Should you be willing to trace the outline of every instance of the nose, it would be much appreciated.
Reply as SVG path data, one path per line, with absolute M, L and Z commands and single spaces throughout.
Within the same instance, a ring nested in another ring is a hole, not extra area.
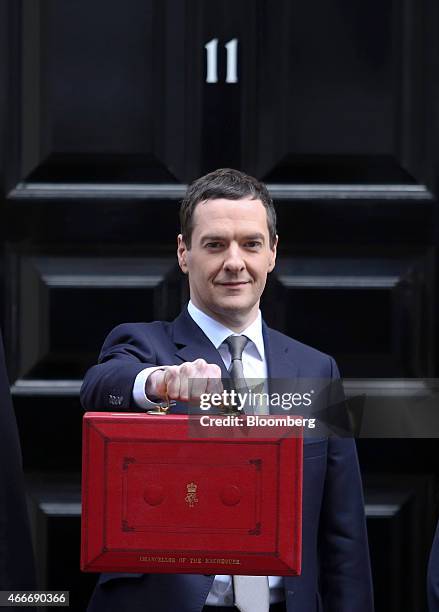
M 227 272 L 236 273 L 241 271 L 245 268 L 245 264 L 238 244 L 231 244 L 227 250 L 224 262 L 224 268 Z

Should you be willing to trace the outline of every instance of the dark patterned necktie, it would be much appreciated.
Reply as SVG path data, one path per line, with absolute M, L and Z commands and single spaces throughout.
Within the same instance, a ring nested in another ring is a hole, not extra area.
M 229 368 L 229 372 L 232 380 L 233 388 L 238 391 L 241 389 L 247 391 L 247 387 L 244 376 L 242 358 L 243 351 L 249 340 L 245 335 L 230 335 L 224 342 L 228 345 L 231 357 L 231 364 Z
M 265 576 L 233 576 L 233 580 L 235 603 L 236 607 L 242 612 L 268 612 L 269 608 L 269 593 L 268 578 Z M 249 391 L 244 376 L 242 358 L 243 351 L 249 340 L 245 335 L 231 335 L 225 341 L 229 348 L 231 356 L 231 363 L 229 371 L 232 381 L 233 388 L 238 391 Z M 245 407 L 245 412 L 248 412 Z

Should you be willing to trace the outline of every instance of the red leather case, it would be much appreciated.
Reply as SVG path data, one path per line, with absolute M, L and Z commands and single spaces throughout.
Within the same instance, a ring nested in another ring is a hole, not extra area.
M 301 572 L 302 437 L 251 439 L 190 439 L 188 431 L 189 417 L 185 415 L 152 416 L 143 414 L 88 413 L 84 416 L 83 439 L 83 468 L 81 570 L 86 571 L 268 575 L 296 575 Z

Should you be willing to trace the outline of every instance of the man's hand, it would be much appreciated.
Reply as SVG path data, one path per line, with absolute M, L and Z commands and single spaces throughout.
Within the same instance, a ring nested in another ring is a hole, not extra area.
M 163 366 L 163 369 L 152 372 L 149 376 L 147 380 L 145 392 L 148 397 L 156 397 L 166 401 L 167 397 L 171 400 L 187 402 L 192 401 L 199 401 L 201 394 L 206 393 L 221 393 L 223 390 L 221 379 L 221 368 L 216 364 L 208 364 L 205 360 L 200 358 L 192 362 L 185 362 L 180 365 Z

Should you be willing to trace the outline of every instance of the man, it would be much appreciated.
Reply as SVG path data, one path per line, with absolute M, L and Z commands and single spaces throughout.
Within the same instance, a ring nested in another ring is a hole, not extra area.
M 175 321 L 120 325 L 108 335 L 98 362 L 86 375 L 81 393 L 84 409 L 91 410 L 148 408 L 149 399 L 169 397 L 177 402 L 177 409 L 201 393 L 214 391 L 220 377 L 226 378 L 232 358 L 228 337 L 238 334 L 245 339 L 241 359 L 244 378 L 292 379 L 307 378 L 337 379 L 338 371 L 333 359 L 267 327 L 260 317 L 259 304 L 268 273 L 275 267 L 277 242 L 275 211 L 266 187 L 253 178 L 234 170 L 221 169 L 200 178 L 189 187 L 180 212 L 181 228 L 177 252 L 180 269 L 189 277 L 190 303 Z M 269 578 L 271 609 L 292 612 L 369 612 L 373 610 L 370 571 L 361 486 L 355 447 L 352 439 L 316 438 L 305 440 L 304 453 L 302 574 L 299 578 Z M 100 578 L 89 608 L 90 612 L 119 610 L 163 612 L 189 612 L 234 610 L 231 577 L 195 575 L 104 574 Z

